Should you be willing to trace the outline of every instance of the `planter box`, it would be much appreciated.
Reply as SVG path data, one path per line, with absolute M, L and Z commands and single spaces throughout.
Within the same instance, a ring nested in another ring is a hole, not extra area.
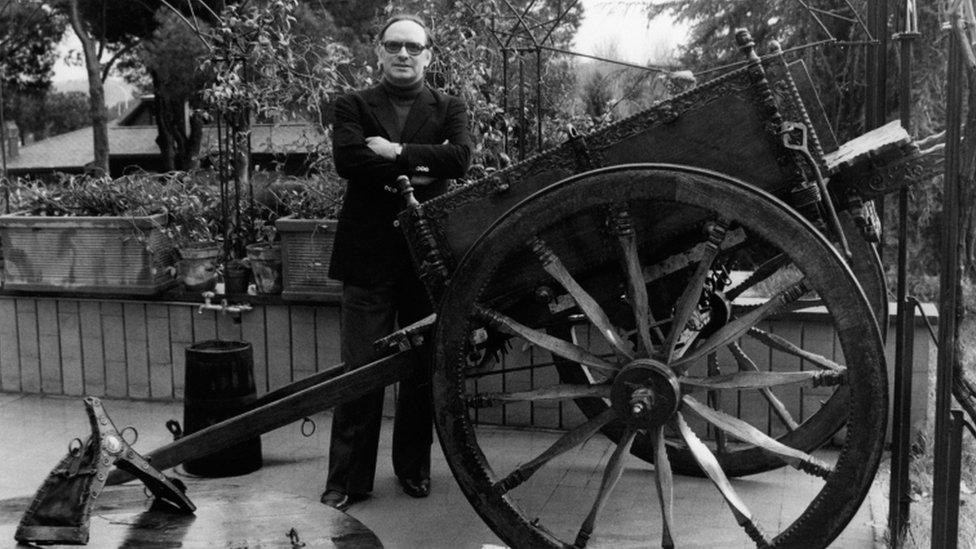
M 16 214 L 0 216 L 0 238 L 4 254 L 3 272 L 5 289 L 9 290 L 148 295 L 156 293 L 176 283 L 171 269 L 177 258 L 175 249 L 160 229 L 168 220 L 166 212 L 149 216 L 129 217 L 53 217 Z
M 283 289 L 281 298 L 293 300 L 320 300 L 324 298 L 334 298 L 341 295 L 341 282 L 329 278 L 328 274 L 337 221 L 320 219 L 298 219 L 287 216 L 276 221 L 275 225 L 281 240 L 282 250 Z

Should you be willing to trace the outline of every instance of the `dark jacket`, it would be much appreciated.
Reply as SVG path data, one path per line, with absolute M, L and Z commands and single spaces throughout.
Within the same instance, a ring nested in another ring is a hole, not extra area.
M 380 85 L 339 97 L 336 102 L 333 141 L 334 159 L 338 175 L 347 180 L 347 188 L 340 215 L 330 267 L 329 277 L 355 285 L 366 286 L 392 281 L 403 275 L 405 269 L 412 269 L 406 241 L 400 229 L 394 226 L 396 215 L 404 206 L 402 197 L 387 189 L 395 189 L 395 180 L 400 175 L 433 177 L 441 180 L 426 186 L 415 186 L 415 195 L 421 202 L 443 193 L 447 185 L 446 179 L 463 177 L 470 161 L 471 145 L 466 108 L 461 99 L 424 87 L 412 106 L 399 139 L 392 138 L 396 135 L 396 120 L 393 106 Z M 364 142 L 369 136 L 381 136 L 404 145 L 402 153 L 395 161 L 389 161 L 372 152 Z

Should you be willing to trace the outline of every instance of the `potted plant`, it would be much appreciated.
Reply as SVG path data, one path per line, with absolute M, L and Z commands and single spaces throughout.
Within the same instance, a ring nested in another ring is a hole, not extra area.
M 222 208 L 215 173 L 207 171 L 175 172 L 159 176 L 159 184 L 155 187 L 154 200 L 165 208 L 169 215 L 169 222 L 164 231 L 178 249 L 179 259 L 176 268 L 177 276 L 187 290 L 194 291 L 212 290 L 216 284 L 219 271 L 220 259 L 223 254 L 224 225 L 223 220 L 225 213 Z
M 317 175 L 307 179 L 282 182 L 272 189 L 276 203 L 286 215 L 278 219 L 275 224 L 282 246 L 283 282 L 282 298 L 296 300 L 313 300 L 338 295 L 341 291 L 341 283 L 328 277 L 329 265 L 337 221 L 345 186 L 343 181 L 337 177 L 329 175 Z
M 154 294 L 172 285 L 171 267 L 176 259 L 174 248 L 165 231 L 168 221 L 166 208 L 153 199 L 151 180 L 144 175 L 132 175 L 116 179 L 63 175 L 50 182 L 32 181 L 19 183 L 11 189 L 11 204 L 16 213 L 0 216 L 0 238 L 4 252 L 4 281 L 6 289 L 32 291 L 71 291 L 87 293 L 137 294 Z

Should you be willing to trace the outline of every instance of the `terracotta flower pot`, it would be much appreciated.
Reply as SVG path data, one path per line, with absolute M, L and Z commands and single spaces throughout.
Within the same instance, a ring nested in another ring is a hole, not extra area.
M 217 263 L 221 250 L 220 244 L 215 242 L 203 242 L 180 247 L 179 251 L 181 258 L 177 265 L 177 276 L 188 291 L 209 291 L 215 287 L 217 279 Z
M 254 243 L 246 246 L 247 254 L 247 261 L 251 268 L 257 293 L 267 295 L 280 294 L 282 290 L 282 266 L 280 245 L 276 243 Z

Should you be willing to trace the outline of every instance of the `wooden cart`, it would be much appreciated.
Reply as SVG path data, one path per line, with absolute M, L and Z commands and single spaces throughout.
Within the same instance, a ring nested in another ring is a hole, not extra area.
M 748 64 L 595 133 L 571 136 L 564 144 L 421 205 L 405 181 L 402 189 L 408 206 L 398 219 L 411 245 L 417 269 L 437 307 L 435 316 L 383 339 L 391 355 L 349 372 L 341 365 L 264 396 L 247 412 L 146 454 L 159 471 L 268 431 L 405 377 L 414 368 L 431 368 L 436 427 L 447 460 L 462 491 L 485 522 L 512 547 L 582 547 L 601 539 L 601 515 L 630 455 L 649 463 L 643 511 L 649 522 L 633 545 L 674 547 L 673 473 L 707 477 L 730 509 L 730 517 L 757 546 L 824 547 L 834 540 L 857 511 L 873 480 L 885 440 L 888 391 L 881 332 L 876 318 L 887 319 L 887 295 L 879 258 L 864 235 L 867 218 L 863 202 L 910 181 L 926 163 L 903 130 L 893 125 L 838 147 L 805 89 L 802 67 L 788 65 L 779 51 L 760 59 L 747 32 L 735 35 Z M 526 402 L 578 406 L 585 417 L 547 444 L 516 456 L 493 449 L 496 431 L 475 420 L 481 411 Z M 730 479 L 786 466 L 822 485 L 818 495 L 789 517 L 755 517 Z M 602 479 L 566 504 L 580 511 L 567 521 L 566 513 L 538 512 L 538 503 L 549 498 L 560 457 L 600 431 L 615 443 L 613 454 L 601 462 Z M 91 413 L 94 434 L 90 446 L 122 467 L 85 488 L 87 506 L 104 483 L 120 483 L 146 471 L 102 413 Z M 823 312 L 833 325 L 834 353 L 826 354 L 805 350 L 804 340 L 769 331 L 769 320 L 800 308 Z M 506 372 L 497 359 L 514 340 L 542 358 L 524 367 L 534 382 L 522 388 L 491 382 Z M 722 406 L 723 399 L 763 405 L 768 420 L 757 426 Z M 812 395 L 801 411 L 785 405 L 777 393 L 801 387 Z M 838 451 L 814 454 L 843 427 L 847 429 Z M 760 346 L 770 365 L 761 369 L 744 341 Z M 166 483 L 156 493 L 190 509 Z M 432 346 L 432 364 L 417 361 L 419 346 Z M 122 449 L 105 455 L 105 439 Z M 39 496 L 33 511 L 50 506 Z

